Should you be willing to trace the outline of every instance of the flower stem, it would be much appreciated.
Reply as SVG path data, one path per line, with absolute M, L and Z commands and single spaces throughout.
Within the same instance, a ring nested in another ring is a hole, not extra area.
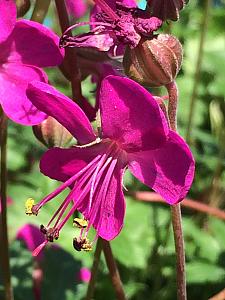
M 99 236 L 97 243 L 95 252 L 94 257 L 93 263 L 91 271 L 91 279 L 90 279 L 85 300 L 89 300 L 93 299 L 94 292 L 96 280 L 99 263 L 102 250 L 102 240 Z
M 175 81 L 170 83 L 166 86 L 168 93 L 169 97 L 168 108 L 168 116 L 169 120 L 170 128 L 175 131 L 177 130 L 177 109 L 178 93 L 178 89 Z
M 0 197 L 1 203 L 0 226 L 0 230 L 1 244 L 0 250 L 1 254 L 2 273 L 5 291 L 5 300 L 12 300 L 14 299 L 13 295 L 13 291 L 11 283 L 10 267 L 9 248 L 8 242 L 7 219 L 7 117 L 2 110 L 1 119 L 0 137 L 1 149 L 1 161 L 0 165 L 1 173 L 0 177 L 1 187 Z
M 177 296 L 178 300 L 187 300 L 186 287 L 185 261 L 184 237 L 183 236 L 182 224 L 181 209 L 180 204 L 176 204 L 178 205 L 171 206 L 171 214 L 173 229 L 175 246 L 176 254 L 176 258 L 177 280 Z M 168 115 L 170 127 L 173 131 L 177 131 L 177 110 L 178 94 L 178 90 L 176 82 L 171 82 L 166 86 L 169 96 L 168 111 Z
M 213 216 L 217 218 L 225 221 L 225 211 L 211 206 L 207 204 L 205 204 L 196 200 L 190 199 L 185 198 L 181 203 L 182 208 L 183 207 L 187 207 L 187 208 Z M 140 201 L 155 203 L 161 203 L 165 204 L 165 201 L 160 195 L 153 192 L 141 191 L 135 191 L 137 192 L 132 192 L 126 193 L 130 196 L 131 196 Z
M 103 248 L 103 250 L 107 266 L 108 267 L 111 278 L 112 284 L 114 288 L 116 295 L 116 299 L 119 300 L 126 300 L 125 292 L 124 292 L 122 283 L 120 277 L 119 272 L 117 267 L 116 262 L 113 255 L 111 247 L 109 242 L 105 240 L 102 240 Z
M 72 89 L 73 99 L 80 107 L 83 100 L 81 85 L 81 79 L 80 72 L 77 59 L 76 50 L 72 48 L 66 48 L 65 51 L 65 58 L 63 63 L 60 68 L 63 74 L 71 81 L 71 85 Z M 62 33 L 66 31 L 66 29 L 70 27 L 69 18 L 66 6 L 64 0 L 55 0 L 56 8 L 58 13 L 60 25 Z M 67 32 L 69 36 L 72 36 L 71 32 Z
M 206 0 L 205 3 L 205 7 L 203 16 L 201 29 L 200 36 L 200 41 L 198 53 L 197 57 L 196 70 L 195 68 L 194 83 L 193 88 L 190 100 L 190 107 L 188 121 L 187 127 L 186 138 L 187 143 L 189 143 L 191 138 L 191 132 L 193 124 L 193 120 L 195 111 L 197 96 L 197 92 L 200 79 L 200 74 L 203 56 L 203 52 L 205 40 L 208 24 L 209 18 L 209 14 L 211 2 L 213 0 Z
M 43 23 L 44 20 L 49 8 L 51 0 L 36 0 L 36 2 L 31 18 L 31 20 L 41 23 Z
M 177 299 L 180 300 L 185 300 L 187 299 L 186 288 L 186 284 L 185 263 L 185 256 L 184 241 L 183 237 L 182 224 L 181 209 L 180 204 L 176 204 L 178 205 L 171 206 L 171 212 L 174 237 L 177 260 L 176 266 L 177 272 Z

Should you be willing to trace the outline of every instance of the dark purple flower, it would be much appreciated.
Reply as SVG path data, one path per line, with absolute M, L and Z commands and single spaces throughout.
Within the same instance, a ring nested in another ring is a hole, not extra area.
M 117 236 L 122 228 L 125 214 L 125 203 L 122 188 L 122 180 L 124 172 L 128 168 L 134 176 L 161 195 L 171 205 L 176 204 L 184 198 L 190 188 L 194 174 L 194 159 L 185 141 L 176 133 L 170 130 L 164 115 L 156 102 L 149 92 L 132 80 L 116 76 L 108 76 L 102 82 L 99 100 L 101 119 L 101 134 L 97 137 L 83 111 L 71 100 L 47 84 L 39 82 L 34 82 L 29 85 L 28 96 L 32 103 L 39 109 L 56 119 L 71 132 L 80 144 L 69 149 L 54 148 L 47 151 L 42 158 L 40 165 L 41 172 L 51 178 L 65 182 L 48 196 L 32 207 L 31 212 L 37 214 L 41 207 L 68 187 L 71 187 L 71 191 L 53 216 L 45 229 L 46 243 L 58 238 L 60 231 L 65 223 L 76 210 L 80 211 L 89 222 L 86 228 L 81 230 L 80 238 L 74 240 L 74 245 L 77 250 L 83 249 L 88 251 L 90 245 L 86 239 L 91 225 L 96 229 L 97 235 L 107 240 L 111 240 Z M 63 215 L 67 209 L 67 215 Z M 38 251 L 45 245 L 43 244 Z
M 60 43 L 60 47 L 90 47 L 95 48 L 101 51 L 108 51 L 111 49 L 114 53 L 118 53 L 117 48 L 125 45 L 129 45 L 132 48 L 136 47 L 143 36 L 146 37 L 152 36 L 153 32 L 160 28 L 162 24 L 161 20 L 155 17 L 151 17 L 149 13 L 140 9 L 135 6 L 135 2 L 133 0 L 116 2 L 111 0 L 103 1 L 105 0 L 95 0 L 95 2 L 100 8 L 95 7 L 92 12 L 89 24 L 93 27 L 89 33 L 80 35 L 73 37 L 68 36 L 66 31 L 62 37 Z M 69 30 L 78 26 L 88 24 L 88 22 L 84 23 L 76 24 L 68 29 Z M 124 51 L 120 49 L 119 53 Z
M 0 103 L 7 116 L 14 121 L 26 125 L 32 125 L 40 123 L 46 116 L 43 112 L 38 111 L 31 103 L 26 96 L 26 90 L 28 83 L 33 80 L 39 80 L 47 83 L 47 76 L 39 67 L 55 66 L 61 63 L 63 58 L 63 52 L 58 49 L 59 38 L 48 28 L 38 23 L 26 20 L 20 20 L 16 22 L 16 7 L 14 1 L 9 0 L 0 0 L 0 24 L 1 28 L 0 35 Z

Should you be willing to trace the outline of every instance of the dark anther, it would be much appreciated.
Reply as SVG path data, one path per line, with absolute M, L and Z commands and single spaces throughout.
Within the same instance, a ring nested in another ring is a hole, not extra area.
M 48 233 L 47 232 L 47 231 L 46 227 L 42 224 L 40 226 L 40 231 L 44 234 Z
M 80 251 L 82 250 L 82 240 L 78 238 L 74 238 L 73 241 L 73 246 L 75 250 Z
M 91 245 L 88 239 L 86 238 L 74 238 L 73 241 L 73 246 L 75 250 L 80 251 L 82 250 L 87 251 L 91 251 L 92 249 Z
M 56 228 L 49 228 L 46 233 L 45 236 L 46 234 L 46 238 L 49 242 L 53 242 L 55 238 L 56 241 L 59 237 L 59 230 Z
M 66 35 L 63 35 L 60 39 L 59 44 L 59 48 L 63 48 L 67 46 L 67 42 L 71 39 L 70 38 L 69 36 L 65 34 Z
M 37 216 L 38 214 L 38 205 L 34 205 L 32 208 L 32 214 Z

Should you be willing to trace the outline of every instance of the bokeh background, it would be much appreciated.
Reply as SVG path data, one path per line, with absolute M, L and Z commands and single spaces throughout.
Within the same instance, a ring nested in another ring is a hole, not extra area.
M 180 21 L 172 24 L 165 24 L 163 30 L 176 35 L 184 46 L 184 62 L 177 81 L 180 92 L 178 118 L 178 128 L 181 135 L 188 140 L 196 160 L 196 173 L 194 182 L 188 197 L 195 200 L 223 210 L 225 209 L 225 25 L 225 0 L 190 0 L 185 9 L 181 12 Z M 63 196 L 59 197 L 47 206 L 43 208 L 38 217 L 25 216 L 24 203 L 27 198 L 32 197 L 37 201 L 54 189 L 58 183 L 43 176 L 39 171 L 39 159 L 46 149 L 34 136 L 30 127 L 24 127 L 9 121 L 8 156 L 8 194 L 9 198 L 8 215 L 12 277 L 15 295 L 15 300 L 33 300 L 39 291 L 43 300 L 62 300 L 83 299 L 87 288 L 87 278 L 81 278 L 81 270 L 92 267 L 93 253 L 76 252 L 72 246 L 72 239 L 79 233 L 72 225 L 72 221 L 67 223 L 55 247 L 47 248 L 39 261 L 34 259 L 24 243 L 16 238 L 20 229 L 27 223 L 39 225 L 47 223 Z M 127 195 L 127 210 L 124 228 L 119 236 L 111 243 L 128 298 L 132 300 L 156 299 L 171 300 L 176 299 L 176 287 L 175 256 L 172 229 L 170 219 L 170 208 L 162 203 L 142 202 Z M 206 300 L 225 288 L 225 220 L 182 207 L 187 267 L 187 283 L 188 299 Z M 115 296 L 104 259 L 102 254 L 97 280 L 94 300 L 114 300 Z M 47 71 L 51 83 L 58 89 L 71 97 L 70 84 L 55 67 Z M 53 1 L 50 10 L 45 20 L 45 24 L 61 34 Z M 125 177 L 125 185 L 129 192 L 149 190 L 127 173 Z M 88 77 L 82 83 L 84 95 L 93 101 L 95 86 Z M 199 56 L 199 49 L 202 35 L 203 37 L 202 50 Z M 88 20 L 88 13 L 79 20 Z M 25 17 L 30 18 L 32 6 Z M 0 300 L 3 288 L 0 283 Z M 144 8 L 145 1 L 138 3 Z M 36 287 L 34 288 L 34 276 L 36 280 Z

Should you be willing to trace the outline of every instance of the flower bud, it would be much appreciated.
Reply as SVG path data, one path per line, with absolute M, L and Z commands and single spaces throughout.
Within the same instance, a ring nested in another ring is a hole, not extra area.
M 30 4 L 31 6 L 30 0 L 16 0 L 17 12 L 17 16 L 18 18 L 22 17 L 26 14 L 30 7 Z
M 189 0 L 147 0 L 147 11 L 149 11 L 152 16 L 157 17 L 162 20 L 164 21 L 167 20 L 177 21 L 179 18 L 179 11 L 182 10 L 185 5 L 188 1 Z
M 140 83 L 141 85 L 155 87 L 164 86 L 174 81 L 180 69 L 182 61 L 183 54 L 182 47 L 178 39 L 171 35 L 165 34 L 155 35 L 152 39 L 142 39 L 136 48 L 132 49 L 128 47 L 126 49 L 123 61 L 124 70 L 127 76 L 132 79 Z
M 212 131 L 220 145 L 221 148 L 222 146 L 225 150 L 225 143 L 224 145 L 225 135 L 225 102 L 221 102 L 221 103 L 217 100 L 212 100 L 209 107 L 210 119 L 211 123 Z
M 36 138 L 43 144 L 47 147 L 49 148 L 57 146 L 60 147 L 64 147 L 71 141 L 72 137 L 72 136 L 69 131 L 53 118 L 49 117 L 45 120 L 41 123 L 41 124 L 33 126 L 33 132 Z

